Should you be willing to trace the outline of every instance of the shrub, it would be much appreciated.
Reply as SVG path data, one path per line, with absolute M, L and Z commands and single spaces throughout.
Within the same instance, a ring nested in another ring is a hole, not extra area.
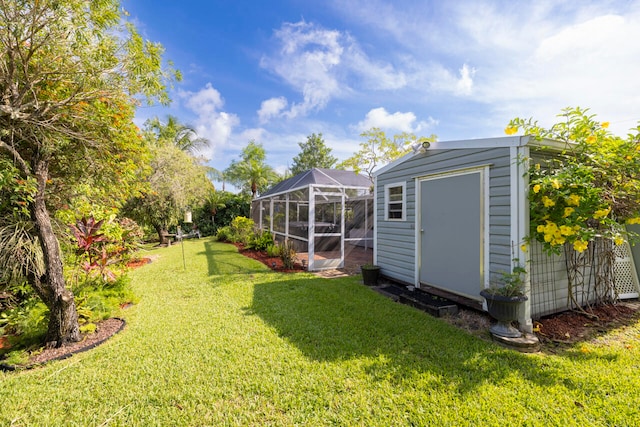
M 266 251 L 269 246 L 273 246 L 274 243 L 273 236 L 269 231 L 264 231 L 259 234 L 254 234 L 250 240 L 247 246 L 248 248 L 253 249 L 260 251 Z
M 254 228 L 255 224 L 253 220 L 242 216 L 237 216 L 231 223 L 231 229 L 233 233 L 233 237 L 235 242 L 239 242 L 243 244 L 247 244 L 254 232 Z
M 267 246 L 266 251 L 267 255 L 270 257 L 279 257 L 280 253 L 279 248 L 279 246 L 275 244 L 271 244 Z
M 232 242 L 233 240 L 233 233 L 230 226 L 225 226 L 218 229 L 216 236 L 218 240 L 218 241 L 225 242 Z
M 294 266 L 296 256 L 296 252 L 293 247 L 293 243 L 291 240 L 287 240 L 280 245 L 279 250 L 279 255 L 285 269 L 292 269 Z

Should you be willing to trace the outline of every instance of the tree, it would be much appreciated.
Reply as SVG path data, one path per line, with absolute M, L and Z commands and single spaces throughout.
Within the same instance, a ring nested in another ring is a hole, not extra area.
M 338 168 L 354 170 L 357 174 L 364 170 L 373 183 L 373 172 L 379 166 L 390 162 L 409 152 L 412 144 L 426 142 L 426 141 L 433 142 L 438 138 L 434 135 L 427 137 L 416 138 L 416 136 L 410 133 L 395 134 L 393 139 L 389 139 L 381 129 L 375 127 L 367 131 L 363 132 L 360 136 L 368 139 L 360 144 L 360 150 L 351 157 L 338 164 Z
M 146 122 L 145 135 L 148 140 L 152 152 L 151 166 L 152 172 L 148 180 L 150 190 L 129 201 L 123 210 L 140 222 L 154 227 L 158 235 L 160 244 L 166 244 L 169 228 L 178 224 L 183 212 L 188 208 L 194 208 L 201 204 L 214 189 L 212 184 L 207 177 L 207 169 L 180 144 L 176 144 L 176 137 L 179 133 L 173 131 L 182 127 L 177 120 L 170 124 L 158 126 L 154 121 Z
M 316 135 L 315 133 L 308 136 L 306 143 L 298 143 L 301 150 L 301 152 L 293 158 L 293 164 L 290 171 L 293 176 L 316 167 L 321 168 L 332 168 L 337 162 L 337 158 L 331 155 L 331 148 L 326 146 L 321 134 Z
M 139 177 L 139 161 L 145 150 L 132 121 L 136 97 L 141 95 L 149 102 L 168 102 L 165 85 L 168 78 L 180 76 L 161 69 L 161 45 L 143 41 L 133 26 L 122 21 L 119 2 L 115 0 L 98 0 L 87 2 L 82 0 L 46 1 L 3 0 L 0 4 L 0 40 L 2 60 L 0 66 L 0 155 L 14 163 L 22 180 L 32 180 L 35 184 L 33 200 L 28 202 L 29 219 L 42 251 L 43 271 L 36 273 L 23 268 L 22 272 L 49 310 L 49 321 L 46 339 L 48 346 L 60 346 L 80 339 L 74 295 L 65 285 L 62 256 L 50 213 L 57 203 L 70 196 L 73 185 L 80 179 L 87 179 L 93 185 L 110 190 L 116 203 L 134 189 Z
M 278 180 L 279 176 L 271 167 L 265 163 L 266 153 L 262 145 L 251 140 L 248 144 L 242 151 L 239 161 L 234 160 L 231 164 L 223 173 L 229 182 L 242 188 L 242 191 L 250 193 L 254 199 L 259 193 Z
M 149 119 L 145 124 L 146 131 L 149 135 L 149 140 L 157 142 L 161 144 L 168 143 L 172 144 L 181 150 L 195 154 L 199 149 L 209 145 L 209 140 L 198 136 L 197 132 L 192 127 L 180 123 L 178 119 L 174 116 L 168 114 L 166 123 L 162 123 L 158 118 Z

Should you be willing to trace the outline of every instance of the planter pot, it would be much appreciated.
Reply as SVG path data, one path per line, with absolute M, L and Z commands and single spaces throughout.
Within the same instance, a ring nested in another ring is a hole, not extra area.
M 486 299 L 488 312 L 498 322 L 490 328 L 490 332 L 495 335 L 508 338 L 518 338 L 522 336 L 522 333 L 511 325 L 511 322 L 517 320 L 519 312 L 520 305 L 529 298 L 526 296 L 514 296 L 510 297 L 492 294 L 483 290 L 479 294 Z
M 375 286 L 378 284 L 378 280 L 380 275 L 380 266 L 361 266 L 361 270 L 364 284 L 370 286 Z

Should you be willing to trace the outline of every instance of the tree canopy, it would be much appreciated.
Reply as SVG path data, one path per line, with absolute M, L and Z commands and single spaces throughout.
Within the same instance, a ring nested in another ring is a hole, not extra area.
M 228 168 L 225 170 L 224 175 L 229 182 L 239 187 L 245 192 L 251 194 L 252 198 L 255 198 L 257 194 L 263 191 L 271 185 L 279 180 L 279 176 L 270 166 L 265 163 L 266 153 L 262 145 L 251 140 L 242 151 L 240 156 L 240 160 L 233 160 Z
M 149 102 L 168 102 L 166 86 L 172 78 L 180 78 L 177 73 L 162 68 L 162 46 L 142 40 L 133 25 L 122 20 L 120 5 L 117 0 L 94 0 L 36 1 L 7 0 L 0 2 L 0 47 L 0 155 L 14 164 L 21 180 L 35 183 L 32 199 L 28 201 L 28 218 L 34 225 L 33 230 L 42 249 L 44 272 L 23 271 L 30 283 L 49 309 L 50 315 L 47 343 L 59 346 L 79 339 L 78 324 L 73 295 L 65 285 L 60 249 L 49 211 L 73 195 L 73 185 L 81 181 L 106 190 L 94 192 L 112 198 L 114 203 L 122 202 L 136 189 L 146 149 L 132 120 L 135 106 L 142 98 Z
M 332 168 L 337 162 L 337 158 L 331 155 L 331 148 L 327 147 L 321 133 L 317 135 L 314 133 L 307 137 L 307 141 L 298 143 L 301 150 L 302 151 L 293 158 L 293 163 L 290 169 L 290 173 L 294 176 L 313 168 Z
M 207 177 L 207 168 L 199 163 L 199 159 L 191 155 L 186 145 L 180 141 L 181 129 L 186 128 L 174 118 L 166 124 L 162 124 L 157 120 L 148 121 L 144 133 L 148 143 L 151 147 L 151 173 L 148 179 L 149 188 L 139 196 L 129 201 L 124 210 L 132 217 L 144 224 L 152 226 L 156 229 L 161 244 L 166 243 L 166 236 L 170 227 L 177 225 L 185 210 L 195 208 L 206 200 L 214 189 L 213 185 Z M 191 130 L 192 138 L 206 143 L 205 139 L 199 137 Z
M 360 144 L 360 149 L 351 157 L 340 163 L 338 167 L 342 169 L 349 169 L 353 170 L 357 173 L 364 171 L 373 183 L 373 173 L 377 167 L 388 163 L 408 153 L 411 149 L 411 145 L 418 142 L 431 141 L 435 141 L 437 136 L 423 137 L 417 138 L 414 134 L 408 133 L 395 134 L 392 138 L 388 138 L 383 130 L 375 127 L 362 133 L 360 136 L 367 139 Z
M 203 137 L 198 136 L 197 132 L 193 127 L 180 123 L 179 119 L 169 114 L 165 122 L 160 121 L 157 117 L 150 119 L 145 123 L 145 132 L 147 135 L 147 140 L 157 144 L 164 144 L 168 143 L 172 144 L 182 151 L 186 151 L 195 155 L 199 149 L 208 146 L 210 141 Z

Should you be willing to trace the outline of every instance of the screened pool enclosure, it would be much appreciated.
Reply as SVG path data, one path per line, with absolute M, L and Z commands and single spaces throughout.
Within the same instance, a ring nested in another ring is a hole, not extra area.
M 350 252 L 355 249 L 373 250 L 373 200 L 371 192 L 372 183 L 368 178 L 350 171 L 314 168 L 279 183 L 252 202 L 251 215 L 258 229 L 271 231 L 276 242 L 290 241 L 301 259 L 305 260 L 308 271 L 342 268 Z

